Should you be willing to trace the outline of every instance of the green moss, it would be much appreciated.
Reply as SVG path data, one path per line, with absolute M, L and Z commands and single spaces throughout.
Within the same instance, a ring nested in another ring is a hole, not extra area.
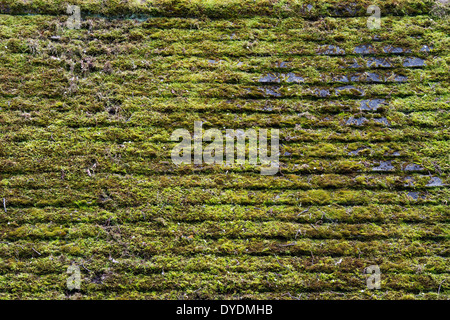
M 67 30 L 64 1 L 5 1 L 0 8 L 0 53 L 0 299 L 284 299 L 449 299 L 448 275 L 449 159 L 448 25 L 445 6 L 436 6 L 435 1 L 332 2 L 231 0 L 227 1 L 79 1 L 83 19 L 81 29 Z M 175 143 L 169 139 L 174 128 L 193 129 L 193 121 L 203 121 L 205 128 L 280 128 L 280 172 L 275 176 L 261 176 L 257 165 L 173 165 L 169 154 Z M 82 289 L 78 294 L 66 295 L 66 269 L 74 262 L 82 272 Z M 382 291 L 366 291 L 364 268 L 377 263 L 382 269 Z M 380 30 L 366 29 L 368 4 L 378 4 L 383 14 Z M 372 44 L 368 53 L 361 46 Z

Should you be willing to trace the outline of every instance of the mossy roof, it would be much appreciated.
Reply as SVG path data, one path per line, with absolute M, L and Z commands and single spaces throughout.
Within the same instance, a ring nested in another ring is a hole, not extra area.
M 446 299 L 450 298 L 449 243 L 450 123 L 448 2 L 408 0 L 372 1 L 175 0 L 121 1 L 72 0 L 82 11 L 81 29 L 67 29 L 66 0 L 0 0 L 0 299 L 245 299 Z M 274 176 L 261 176 L 258 166 L 174 165 L 170 160 L 171 134 L 176 127 L 193 131 L 194 121 L 203 121 L 204 128 L 279 128 L 281 143 L 280 171 Z M 364 269 L 372 264 L 381 267 L 381 290 L 367 290 Z M 80 292 L 67 291 L 67 267 L 74 262 L 80 267 L 82 280 Z M 367 6 L 374 4 L 381 8 L 381 29 L 367 29 Z

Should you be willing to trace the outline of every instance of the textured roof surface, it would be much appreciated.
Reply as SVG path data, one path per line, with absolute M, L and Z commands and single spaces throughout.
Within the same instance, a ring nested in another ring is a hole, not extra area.
M 449 92 L 450 36 L 447 1 L 180 1 L 115 1 L 73 0 L 81 9 L 81 29 L 67 29 L 67 1 L 51 0 L 30 1 L 0 0 L 0 299 L 118 299 L 373 299 L 448 299 L 450 294 L 449 247 L 450 96 Z M 279 128 L 281 145 L 280 172 L 273 176 L 261 176 L 258 166 L 176 165 L 171 162 L 171 134 L 176 127 L 193 131 L 194 121 L 203 121 L 203 127 L 224 129 Z M 367 290 L 365 268 L 377 264 L 381 271 L 381 290 Z M 73 262 L 81 268 L 81 291 L 67 290 L 67 269 Z M 381 11 L 381 28 L 367 29 L 367 6 L 377 4 Z

